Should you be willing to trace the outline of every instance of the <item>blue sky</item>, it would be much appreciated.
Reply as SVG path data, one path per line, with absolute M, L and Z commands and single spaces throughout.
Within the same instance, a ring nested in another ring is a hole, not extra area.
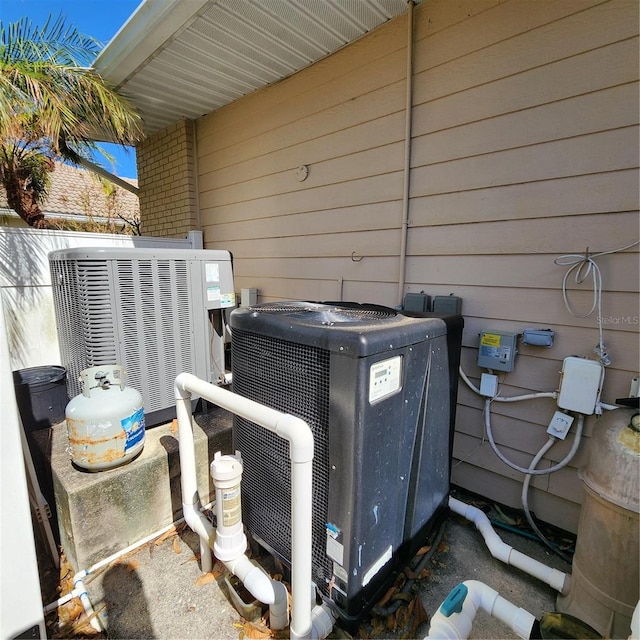
M 62 13 L 66 18 L 67 24 L 75 26 L 82 32 L 99 40 L 105 46 L 137 7 L 141 0 L 0 0 L 0 21 L 5 22 L 12 22 L 26 15 L 37 25 L 43 25 L 50 13 L 55 17 Z M 134 149 L 128 152 L 115 145 L 103 145 L 115 159 L 115 173 L 120 177 L 137 178 Z M 114 168 L 109 166 L 106 160 L 101 160 L 107 169 L 113 172 Z

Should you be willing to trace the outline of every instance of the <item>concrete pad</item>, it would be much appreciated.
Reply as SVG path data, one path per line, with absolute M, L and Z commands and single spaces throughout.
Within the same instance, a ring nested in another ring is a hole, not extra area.
M 200 552 L 198 536 L 187 529 L 157 545 L 151 542 L 123 561 L 111 565 L 93 579 L 89 577 L 85 583 L 102 625 L 110 639 L 127 638 L 215 638 L 221 640 L 237 640 L 239 629 L 233 625 L 240 622 L 240 617 L 227 598 L 221 578 L 200 584 L 201 570 L 195 555 Z
M 108 638 L 155 638 L 161 640 L 188 638 L 231 640 L 239 637 L 244 620 L 233 607 L 221 579 L 200 585 L 199 543 L 196 535 L 184 528 L 177 537 L 166 539 L 160 545 L 146 544 L 122 562 L 113 564 L 84 582 Z M 543 613 L 554 609 L 556 591 L 516 569 L 506 565 L 491 556 L 479 532 L 465 520 L 453 515 L 447 521 L 443 543 L 428 565 L 429 575 L 415 584 L 413 592 L 419 597 L 427 614 L 432 615 L 454 586 L 467 579 L 480 580 L 498 591 L 503 597 L 538 617 Z M 508 532 L 499 531 L 503 540 L 524 553 L 563 571 L 571 568 L 540 544 Z M 469 638 L 517 639 L 516 633 L 484 612 L 478 612 Z M 361 627 L 351 635 L 355 638 L 407 638 L 408 627 L 392 629 L 385 625 L 383 631 L 370 636 L 378 621 L 366 616 Z M 415 637 L 420 639 L 428 633 L 428 622 L 417 627 Z M 331 637 L 344 638 L 350 637 L 337 629 Z M 262 556 L 259 560 L 268 568 L 269 558 Z M 285 631 L 280 637 L 289 637 Z
M 179 519 L 182 515 L 179 459 L 177 433 L 172 432 L 170 423 L 146 429 L 144 449 L 137 458 L 118 468 L 96 472 L 88 472 L 73 466 L 68 451 L 68 437 L 65 422 L 53 426 L 51 437 L 51 467 L 61 545 L 75 571 L 88 567 L 133 544 Z M 208 472 L 209 464 L 216 451 L 231 452 L 231 415 L 218 408 L 213 408 L 209 414 L 197 416 L 193 424 L 199 490 L 202 502 L 206 504 L 215 498 L 214 488 Z

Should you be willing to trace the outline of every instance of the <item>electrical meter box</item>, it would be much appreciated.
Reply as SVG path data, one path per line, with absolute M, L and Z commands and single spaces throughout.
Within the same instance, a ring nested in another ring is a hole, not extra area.
M 517 346 L 518 332 L 491 331 L 482 331 L 480 334 L 480 340 L 477 367 L 506 372 L 511 372 L 514 367 L 515 356 L 517 352 Z

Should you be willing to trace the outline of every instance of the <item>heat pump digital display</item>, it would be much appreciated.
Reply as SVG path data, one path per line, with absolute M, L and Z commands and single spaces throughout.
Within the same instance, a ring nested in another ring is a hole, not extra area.
M 400 389 L 401 383 L 401 356 L 397 356 L 371 365 L 370 371 L 369 394 L 369 402 L 373 403 L 394 393 Z

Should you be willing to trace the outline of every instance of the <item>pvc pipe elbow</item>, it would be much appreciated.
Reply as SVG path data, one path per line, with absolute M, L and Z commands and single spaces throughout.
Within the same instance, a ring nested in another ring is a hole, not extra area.
M 480 509 L 451 497 L 449 497 L 449 507 L 453 512 L 472 522 L 482 535 L 489 550 L 493 557 L 507 564 L 515 567 L 544 582 L 561 593 L 565 593 L 567 586 L 567 574 L 546 565 L 518 551 L 503 541 L 493 528 L 487 516 Z
M 278 630 L 285 629 L 289 624 L 288 599 L 288 592 L 284 584 L 278 581 L 272 580 L 272 586 L 274 593 L 274 602 L 270 605 L 269 612 L 269 622 L 271 630 Z
M 201 539 L 208 541 L 210 549 L 212 548 L 215 540 L 215 530 L 207 518 L 193 504 L 185 503 L 183 501 L 183 516 L 186 523 L 194 532 L 198 534 Z
M 242 582 L 247 590 L 259 601 L 265 604 L 272 605 L 275 601 L 275 592 L 272 579 L 261 569 L 250 560 L 246 555 L 242 555 L 232 560 L 225 561 L 224 563 L 231 573 L 237 576 Z
M 194 376 L 185 372 L 181 372 L 175 379 L 174 384 L 174 394 L 176 400 L 189 398 L 191 394 L 187 387 L 188 387 L 189 379 Z
M 510 552 L 512 548 L 504 542 L 494 530 L 486 514 L 476 507 L 467 504 L 452 497 L 449 497 L 449 506 L 452 511 L 473 523 L 478 530 L 482 535 L 492 556 L 507 564 L 509 563 Z
M 289 441 L 290 445 L 290 457 L 293 462 L 302 463 L 312 461 L 314 456 L 314 442 L 313 435 L 309 426 L 305 421 L 295 416 L 289 414 L 285 414 L 277 419 L 275 426 L 275 432 L 281 437 Z
M 312 622 L 311 637 L 312 640 L 324 640 L 332 631 L 337 617 L 332 609 L 325 603 L 314 607 L 311 613 Z
M 453 589 L 434 615 L 432 619 L 428 638 L 468 638 L 477 612 L 481 609 L 510 627 L 520 638 L 529 639 L 536 618 L 525 610 L 514 605 L 499 595 L 498 592 L 479 581 L 470 580 L 464 582 Z

